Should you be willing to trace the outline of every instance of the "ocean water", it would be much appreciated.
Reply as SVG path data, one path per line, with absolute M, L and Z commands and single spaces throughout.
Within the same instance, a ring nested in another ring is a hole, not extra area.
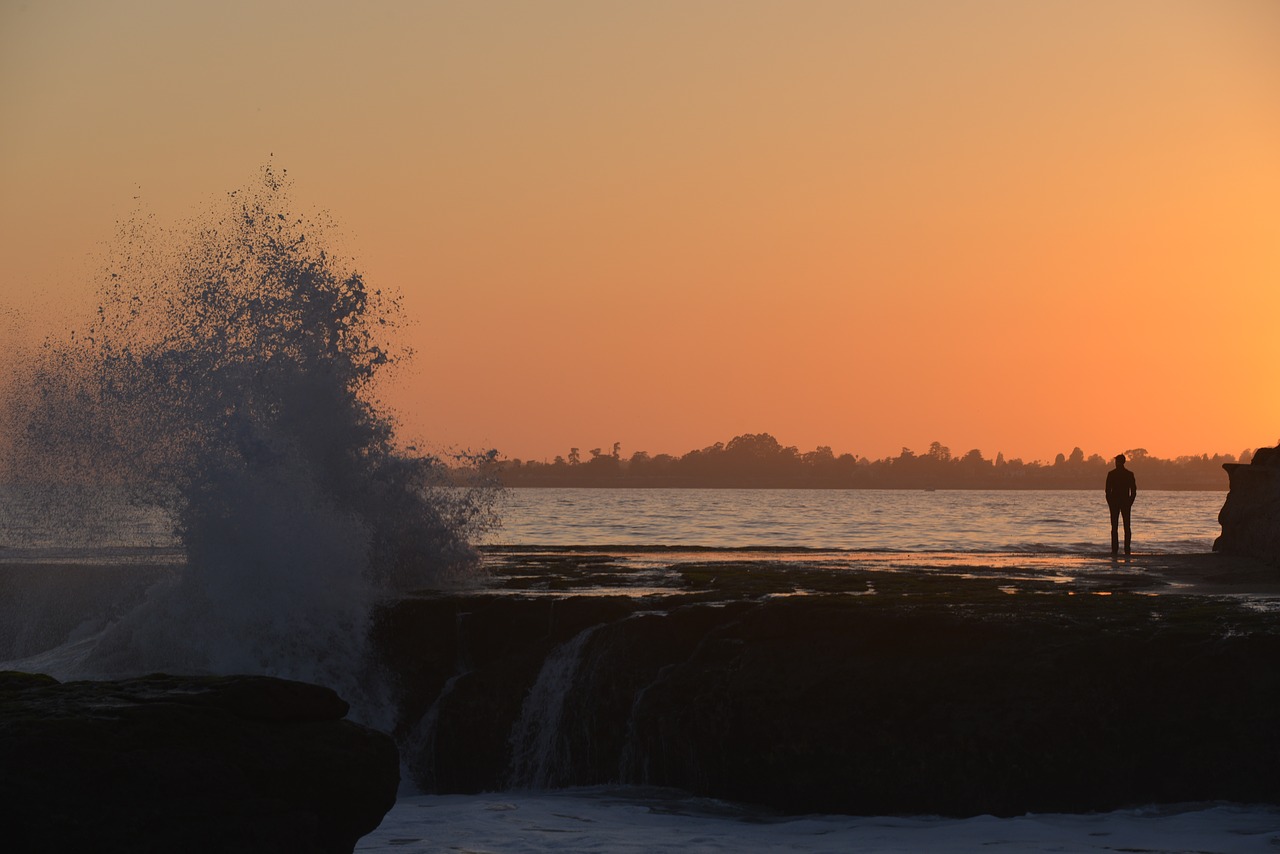
M 626 787 L 533 791 L 526 789 L 470 795 L 425 795 L 407 785 L 380 827 L 357 844 L 358 852 L 565 852 L 943 852 L 1210 852 L 1252 854 L 1280 849 L 1280 810 L 1273 806 L 1220 803 L 1151 806 L 1101 814 L 955 818 L 927 816 L 779 816 L 747 806 L 694 797 L 678 792 Z M 623 547 L 663 564 L 669 547 L 741 551 L 746 559 L 809 561 L 811 551 L 848 551 L 848 558 L 862 562 L 910 562 L 909 553 L 929 553 L 928 562 L 1004 556 L 1021 571 L 1036 561 L 1052 566 L 1107 549 L 1109 530 L 1105 506 L 1098 492 L 1058 492 L 524 489 L 507 491 L 500 498 L 504 524 L 483 541 L 501 549 Z M 112 489 L 32 496 L 10 486 L 0 491 L 0 565 L 59 565 L 179 567 L 186 557 L 163 510 L 131 504 Z M 1176 554 L 1208 551 L 1217 532 L 1216 515 L 1225 496 L 1217 492 L 1150 492 L 1141 494 L 1134 520 L 1137 550 Z
M 1101 488 L 1095 491 L 833 490 L 744 489 L 511 489 L 501 495 L 502 526 L 481 541 L 495 545 L 582 546 L 694 546 L 710 548 L 819 549 L 904 552 L 936 551 L 968 553 L 1087 553 L 1109 548 L 1109 516 Z M 1226 497 L 1222 491 L 1162 492 L 1140 492 L 1133 514 L 1134 550 L 1158 553 L 1207 553 L 1220 530 L 1216 517 Z
M 497 499 L 501 524 L 476 541 L 482 545 L 584 547 L 686 547 L 734 549 L 1040 554 L 1090 554 L 1109 549 L 1109 515 L 1101 491 L 772 490 L 768 489 L 579 489 L 525 488 L 505 490 Z M 100 563 L 180 559 L 183 553 L 168 515 L 160 508 L 130 503 L 121 493 L 108 489 L 36 493 L 0 484 L 0 562 L 78 561 Z M 1215 491 L 1141 492 L 1133 512 L 1134 549 L 1147 554 L 1189 554 L 1209 552 L 1220 529 L 1216 519 L 1227 494 Z
M 185 557 L 170 514 L 160 507 L 132 502 L 127 494 L 117 488 L 84 486 L 56 488 L 0 483 L 0 563 L 42 563 L 71 561 L 96 565 L 156 561 L 181 562 Z

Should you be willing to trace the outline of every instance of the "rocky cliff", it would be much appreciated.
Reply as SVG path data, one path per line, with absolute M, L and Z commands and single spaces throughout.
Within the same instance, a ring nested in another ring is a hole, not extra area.
M 1224 464 L 1229 478 L 1229 494 L 1219 515 L 1222 532 L 1213 545 L 1214 551 L 1251 556 L 1280 567 L 1280 447 L 1258 449 L 1250 464 Z
M 327 854 L 352 851 L 358 838 L 374 829 L 394 802 L 399 779 L 398 750 L 388 736 L 344 720 L 348 705 L 327 688 L 265 677 L 178 677 L 159 675 L 117 682 L 58 682 L 46 676 L 0 672 L 0 806 L 6 817 L 0 828 L 0 849 L 27 852 L 209 852 Z
M 1013 589 L 994 581 L 883 577 L 873 581 L 841 580 L 846 589 L 701 601 L 685 598 L 452 596 L 403 601 L 386 610 L 379 624 L 379 642 L 405 690 L 400 740 L 417 782 L 432 791 L 453 792 L 610 783 L 659 785 L 796 812 L 983 814 L 1108 810 L 1128 805 L 1223 799 L 1280 804 L 1280 616 L 1208 598 L 1062 592 L 1050 584 Z

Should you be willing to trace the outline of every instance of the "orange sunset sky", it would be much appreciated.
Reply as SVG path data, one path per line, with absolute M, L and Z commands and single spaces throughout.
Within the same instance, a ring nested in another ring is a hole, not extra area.
M 369 283 L 401 289 L 416 361 L 384 391 L 411 437 L 541 459 L 581 446 L 679 453 L 747 432 L 771 432 L 784 443 L 880 457 L 938 440 L 954 449 L 1046 460 L 1075 446 L 1107 455 L 1140 445 L 1161 456 L 1252 448 L 1280 438 L 1280 3 L 1244 0 L 1014 0 L 850 2 L 181 2 L 5 2 L 0 2 L 0 322 L 5 352 L 71 328 L 92 308 L 101 258 L 118 222 L 140 206 L 171 223 L 196 215 L 220 195 L 251 182 L 264 162 L 289 170 L 298 209 L 330 211 Z

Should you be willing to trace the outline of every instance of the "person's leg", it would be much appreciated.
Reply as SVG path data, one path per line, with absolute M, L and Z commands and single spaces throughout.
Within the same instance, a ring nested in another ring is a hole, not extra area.
M 1109 505 L 1111 525 L 1111 550 L 1113 554 L 1118 553 L 1119 549 L 1118 524 L 1119 522 L 1120 508 L 1118 505 Z
M 1125 540 L 1125 554 L 1131 553 L 1131 506 L 1123 506 L 1121 510 L 1123 517 Z

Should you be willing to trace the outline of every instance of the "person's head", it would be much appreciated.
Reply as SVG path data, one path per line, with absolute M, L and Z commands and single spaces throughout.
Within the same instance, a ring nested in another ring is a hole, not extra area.
M 1115 462 L 1116 468 L 1124 468 L 1126 462 L 1126 458 L 1124 454 L 1119 454 L 1114 458 Z

